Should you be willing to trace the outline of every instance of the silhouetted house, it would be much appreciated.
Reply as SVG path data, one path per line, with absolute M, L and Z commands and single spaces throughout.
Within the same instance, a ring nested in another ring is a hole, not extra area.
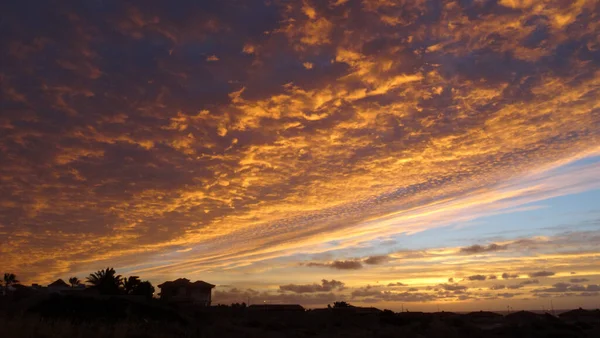
M 61 279 L 58 279 L 47 286 L 47 289 L 49 293 L 61 293 L 63 292 L 71 289 L 70 285 L 65 282 Z
M 11 296 L 15 299 L 23 299 L 35 295 L 39 293 L 39 291 L 32 288 L 31 287 L 20 284 L 14 284 L 13 286 L 12 284 L 13 291 L 11 291 Z
M 505 321 L 512 324 L 521 325 L 530 325 L 534 323 L 541 322 L 545 320 L 545 316 L 528 311 L 516 311 L 518 312 L 511 313 L 505 316 Z
M 476 312 L 471 312 L 467 314 L 464 315 L 464 317 L 469 319 L 476 320 L 502 320 L 503 316 L 500 314 L 495 312 L 485 311 L 480 311 Z
M 346 307 L 333 307 L 335 308 L 331 309 L 337 313 L 343 313 L 362 314 L 377 314 L 383 311 L 379 309 L 374 307 L 361 307 L 350 305 Z
M 581 308 L 569 311 L 559 314 L 559 318 L 564 321 L 570 323 L 581 323 L 600 324 L 600 310 L 585 310 Z
M 203 306 L 210 306 L 211 302 L 211 291 L 216 286 L 202 281 L 191 282 L 187 279 L 181 278 L 174 281 L 167 281 L 157 286 L 161 289 L 160 295 L 160 299 L 168 302 L 183 303 L 190 303 Z
M 453 312 L 443 311 L 439 311 L 441 312 L 437 312 L 433 313 L 433 315 L 439 318 L 447 318 L 458 317 L 459 315 Z
M 42 286 L 36 283 L 34 283 L 31 285 L 31 289 L 39 291 L 45 290 L 45 287 Z
M 489 329 L 501 326 L 504 320 L 504 316 L 500 314 L 494 312 L 484 311 L 479 311 L 477 312 L 473 312 L 463 315 L 462 318 L 467 321 L 481 328 Z
M 294 312 L 304 312 L 305 310 L 301 305 L 295 304 L 257 304 L 253 305 L 249 305 L 248 309 L 254 311 L 263 311 Z

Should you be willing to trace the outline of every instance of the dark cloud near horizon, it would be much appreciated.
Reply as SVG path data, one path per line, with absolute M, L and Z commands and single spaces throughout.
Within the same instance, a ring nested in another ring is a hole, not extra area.
M 355 260 L 338 260 L 328 263 L 321 263 L 311 262 L 306 264 L 306 266 L 311 267 L 328 267 L 333 269 L 342 270 L 357 270 L 363 267 L 361 261 Z
M 0 37 L 0 234 L 0 255 L 25 278 L 62 276 L 101 259 L 132 266 L 157 254 L 168 254 L 202 242 L 194 257 L 226 257 L 232 246 L 247 257 L 263 248 L 336 231 L 395 209 L 399 200 L 415 206 L 447 197 L 446 189 L 461 193 L 486 187 L 497 172 L 509 177 L 530 167 L 557 160 L 597 143 L 599 116 L 589 105 L 599 94 L 593 77 L 600 68 L 600 57 L 594 20 L 600 8 L 577 5 L 570 9 L 548 6 L 541 15 L 526 8 L 512 10 L 496 1 L 483 6 L 436 7 L 416 0 L 415 4 L 348 1 L 332 7 L 309 1 L 181 1 L 176 4 L 160 0 L 50 1 L 3 1 Z M 325 266 L 344 271 L 384 262 L 372 256 L 363 261 L 335 261 Z M 462 247 L 463 255 L 502 250 L 500 245 Z M 538 19 L 542 16 L 571 18 L 560 26 Z M 445 161 L 418 160 L 424 152 L 440 158 L 452 153 Z M 205 268 L 215 261 L 186 262 L 182 265 Z M 409 166 L 386 159 L 414 158 Z M 507 28 L 506 21 L 515 22 L 521 29 Z M 443 149 L 436 146 L 450 140 Z
M 404 292 L 400 292 L 382 291 L 375 287 L 368 285 L 368 286 L 356 289 L 351 293 L 351 297 L 353 300 L 357 300 L 363 303 L 373 303 L 385 301 L 388 302 L 425 302 L 432 301 L 441 297 L 438 295 L 418 292 L 418 289 L 412 288 Z
M 511 285 L 507 286 L 507 288 L 512 289 L 519 289 L 527 285 L 538 284 L 539 284 L 539 280 L 535 279 L 530 279 L 532 280 L 526 280 L 514 285 Z
M 503 273 L 502 276 L 503 279 L 515 279 L 519 277 L 519 275 L 515 273 Z
M 240 303 L 261 304 L 265 303 L 284 304 L 302 304 L 323 307 L 332 302 L 346 299 L 345 295 L 331 292 L 320 292 L 307 294 L 301 293 L 278 293 L 262 292 L 252 289 L 243 289 L 233 288 L 229 290 L 215 290 L 212 295 L 213 303 L 228 305 L 234 303 Z
M 460 253 L 467 254 L 476 254 L 480 253 L 493 252 L 497 251 L 506 250 L 508 246 L 506 245 L 500 245 L 493 243 L 487 246 L 475 245 L 470 246 L 468 247 L 464 247 L 460 249 Z
M 343 290 L 345 283 L 335 280 L 330 281 L 323 279 L 320 284 L 304 284 L 300 285 L 296 284 L 290 284 L 278 286 L 280 291 L 287 291 L 297 293 L 306 293 L 325 292 L 329 292 L 337 290 Z
M 530 273 L 529 276 L 533 278 L 534 277 L 547 277 L 555 275 L 555 272 L 547 271 L 538 271 L 536 272 Z
M 463 285 L 453 284 L 443 283 L 445 284 L 439 284 L 438 287 L 443 289 L 447 291 L 463 291 L 468 289 L 468 287 Z
M 582 285 L 560 282 L 554 284 L 549 288 L 545 288 L 535 289 L 530 292 L 535 293 L 557 293 L 578 292 L 596 292 L 600 291 L 600 285 L 594 284 L 590 284 L 586 286 Z
M 382 264 L 388 261 L 389 260 L 389 256 L 385 255 L 382 255 L 378 256 L 371 256 L 366 259 L 363 261 L 365 264 L 372 265 L 377 265 Z
M 482 281 L 486 280 L 487 277 L 484 275 L 474 275 L 466 277 L 467 280 L 472 281 Z
M 587 278 L 574 278 L 569 280 L 571 281 L 569 282 L 574 283 L 581 283 L 589 281 Z

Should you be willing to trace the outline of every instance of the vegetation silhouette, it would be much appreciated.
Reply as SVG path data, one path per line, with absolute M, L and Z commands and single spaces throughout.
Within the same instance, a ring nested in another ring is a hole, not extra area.
M 76 287 L 80 285 L 81 285 L 81 281 L 76 277 L 70 277 L 69 280 L 68 280 L 71 285 L 71 287 Z
M 17 280 L 16 275 L 13 273 L 4 273 L 3 282 L 4 282 L 4 286 L 7 288 L 11 286 L 19 283 L 19 280 Z
M 123 280 L 123 287 L 126 295 L 127 294 L 132 294 L 133 291 L 140 285 L 141 281 L 138 276 L 131 276 Z
M 344 301 L 337 301 L 335 302 L 334 303 L 333 308 L 346 308 L 351 307 L 353 306 Z
M 221 305 L 210 307 L 191 304 L 173 304 L 153 298 L 154 286 L 148 281 L 142 281 L 139 276 L 122 277 L 111 267 L 90 274 L 88 278 L 89 288 L 76 288 L 82 283 L 76 276 L 68 279 L 73 289 L 47 293 L 35 291 L 40 289 L 20 285 L 15 274 L 6 272 L 2 281 L 5 292 L 11 285 L 9 297 L 0 297 L 0 324 L 4 336 L 16 338 L 23 337 L 43 337 L 74 336 L 90 338 L 101 337 L 219 337 L 223 336 L 274 337 L 304 336 L 325 337 L 337 336 L 378 337 L 417 336 L 427 338 L 441 337 L 456 338 L 460 337 L 485 338 L 530 337 L 534 338 L 567 337 L 587 338 L 600 336 L 600 310 L 591 311 L 580 309 L 566 312 L 557 316 L 524 311 L 519 311 L 505 316 L 499 313 L 481 311 L 464 314 L 445 312 L 430 313 L 416 312 L 395 312 L 351 305 L 345 301 L 337 301 L 322 309 L 288 311 L 292 304 L 273 304 L 267 307 L 268 311 L 263 307 L 249 306 L 245 303 L 234 303 L 229 306 Z M 88 289 L 98 292 L 83 292 Z
M 127 294 L 137 296 L 143 296 L 148 299 L 152 298 L 155 291 L 155 289 L 153 285 L 148 281 L 142 281 L 135 285 Z
M 96 272 L 91 274 L 87 278 L 87 282 L 91 284 L 94 289 L 98 290 L 99 293 L 103 295 L 116 295 L 120 294 L 120 289 L 123 283 L 121 275 L 117 275 L 114 268 L 107 267 L 106 269 L 100 270 Z

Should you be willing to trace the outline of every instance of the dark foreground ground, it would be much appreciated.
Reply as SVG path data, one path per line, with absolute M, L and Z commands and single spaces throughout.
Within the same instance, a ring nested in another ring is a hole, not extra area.
M 469 338 L 518 337 L 600 337 L 600 311 L 576 310 L 559 318 L 548 314 L 537 314 L 529 312 L 517 312 L 507 316 L 486 312 L 476 312 L 468 314 L 438 313 L 394 313 L 390 311 L 375 313 L 356 313 L 351 309 L 341 309 L 299 312 L 265 311 L 224 307 L 208 309 L 168 307 L 157 301 L 144 301 L 119 298 L 97 298 L 52 297 L 15 304 L 0 304 L 0 336 L 13 338 L 30 337 L 80 337 L 84 338 L 107 337 L 139 338 L 144 337 L 353 337 L 465 337 Z

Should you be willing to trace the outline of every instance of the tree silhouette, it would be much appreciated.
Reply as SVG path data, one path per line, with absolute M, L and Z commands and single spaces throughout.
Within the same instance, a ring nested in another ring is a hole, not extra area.
M 126 294 L 132 294 L 135 289 L 141 284 L 141 281 L 138 276 L 131 276 L 129 277 L 123 281 L 124 290 Z
M 68 280 L 71 285 L 71 287 L 75 287 L 81 284 L 81 281 L 76 277 L 70 277 L 69 280 Z
M 131 291 L 130 295 L 144 296 L 147 298 L 152 298 L 155 291 L 155 289 L 149 281 L 144 281 L 140 283 Z
M 20 281 L 16 279 L 16 275 L 12 273 L 4 273 L 4 275 L 3 280 L 5 289 L 4 290 L 5 295 L 8 291 L 8 287 L 12 285 L 20 283 L 18 282 Z
M 18 284 L 19 282 L 20 281 L 16 279 L 16 275 L 12 273 L 4 273 L 4 277 L 3 279 L 5 287 L 7 287 L 11 285 Z
M 144 296 L 151 299 L 155 291 L 155 289 L 152 284 L 148 281 L 141 281 L 138 276 L 131 276 L 126 279 L 123 279 L 123 285 L 125 294 L 129 295 Z
M 108 268 L 101 270 L 91 274 L 87 279 L 88 283 L 92 284 L 92 288 L 97 289 L 100 294 L 109 295 L 115 295 L 120 293 L 120 288 L 123 282 L 121 275 L 117 275 L 115 269 L 106 267 Z
M 333 307 L 336 308 L 344 308 L 351 307 L 351 305 L 344 301 L 335 301 Z

